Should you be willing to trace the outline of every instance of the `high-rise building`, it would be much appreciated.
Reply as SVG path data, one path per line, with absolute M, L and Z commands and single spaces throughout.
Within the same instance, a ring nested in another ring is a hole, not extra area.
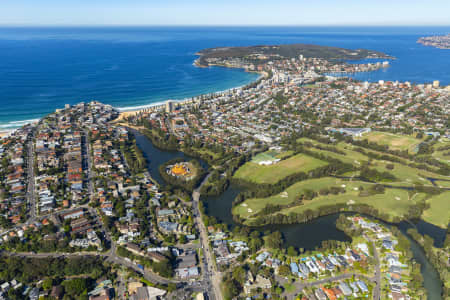
M 433 82 L 433 88 L 439 88 L 440 84 L 441 83 L 437 80 L 436 80 L 434 81 Z
M 174 107 L 174 102 L 172 100 L 168 100 L 166 103 L 166 111 L 167 113 L 171 113 L 173 111 Z

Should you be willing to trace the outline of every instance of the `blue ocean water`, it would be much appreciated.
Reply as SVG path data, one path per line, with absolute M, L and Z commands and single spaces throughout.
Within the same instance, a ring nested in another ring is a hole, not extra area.
M 355 75 L 357 79 L 375 81 L 380 79 L 406 81 L 421 83 L 437 80 L 446 85 L 450 84 L 450 51 L 426 47 L 416 43 L 417 38 L 427 35 L 450 33 L 450 27 L 133 27 L 23 28 L 5 27 L 0 29 L 0 130 L 19 126 L 29 120 L 39 118 L 63 106 L 84 101 L 97 100 L 120 108 L 141 106 L 170 99 L 180 99 L 239 86 L 255 80 L 258 75 L 236 70 L 221 68 L 198 68 L 192 65 L 197 51 L 209 47 L 291 43 L 307 43 L 356 49 L 363 48 L 382 51 L 396 57 L 388 69 Z

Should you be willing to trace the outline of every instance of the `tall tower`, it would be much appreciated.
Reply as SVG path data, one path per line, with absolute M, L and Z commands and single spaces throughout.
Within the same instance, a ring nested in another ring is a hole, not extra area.
M 166 113 L 171 113 L 173 110 L 174 102 L 172 100 L 168 100 L 166 103 Z

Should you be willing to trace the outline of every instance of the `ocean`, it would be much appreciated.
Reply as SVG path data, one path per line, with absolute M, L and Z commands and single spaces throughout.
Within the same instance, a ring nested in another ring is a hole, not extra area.
M 29 28 L 3 27 L 0 32 L 0 130 L 16 128 L 26 123 L 37 119 L 67 104 L 96 100 L 124 110 L 148 105 L 171 99 L 179 100 L 244 85 L 256 79 L 259 75 L 238 70 L 217 67 L 199 68 L 193 65 L 197 51 L 208 47 L 293 43 L 306 43 L 355 49 L 362 48 L 382 51 L 396 57 L 390 68 L 368 73 L 353 74 L 356 79 L 372 81 L 385 80 L 409 81 L 415 83 L 428 83 L 438 79 L 443 85 L 450 85 L 450 50 L 442 50 L 417 44 L 416 40 L 421 36 L 450 33 L 450 27 L 99 27 Z

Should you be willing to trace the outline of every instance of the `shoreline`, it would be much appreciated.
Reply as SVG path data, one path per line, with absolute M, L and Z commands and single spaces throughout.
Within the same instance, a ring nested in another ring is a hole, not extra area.
M 204 65 L 200 63 L 200 59 L 198 58 L 191 64 L 199 68 L 204 68 L 215 67 L 224 68 L 239 69 L 247 73 L 254 73 L 259 74 L 258 78 L 245 84 L 218 91 L 200 94 L 187 98 L 181 99 L 168 99 L 147 104 L 127 107 L 113 107 L 119 111 L 119 117 L 114 121 L 120 121 L 127 117 L 135 115 L 141 112 L 146 112 L 153 111 L 157 109 L 162 109 L 168 101 L 172 101 L 179 105 L 183 105 L 189 103 L 191 103 L 203 95 L 211 95 L 223 93 L 242 88 L 258 81 L 262 78 L 267 78 L 269 74 L 265 71 L 253 71 L 240 67 L 228 66 L 216 64 L 212 64 Z M 29 120 L 20 120 L 10 122 L 4 124 L 18 123 L 16 122 L 23 123 L 15 127 L 11 126 L 4 130 L 0 129 L 0 138 L 1 138 L 19 128 L 23 127 L 24 125 L 31 124 L 42 118 L 30 120 L 30 122 L 25 122 Z M 336 78 L 351 76 L 351 74 L 347 74 L 341 73 L 340 76 L 330 75 Z M 359 73 L 370 73 L 377 70 L 370 70 L 372 71 L 358 72 Z M 446 87 L 450 90 L 450 84 Z M 94 100 L 96 101 L 103 102 L 100 100 Z M 196 55 L 200 55 L 198 52 Z
M 0 133 L 0 139 L 1 139 L 8 136 L 17 129 L 11 129 L 9 130 L 1 130 Z M 20 128 L 19 126 L 18 128 Z
M 205 94 L 201 94 L 194 96 L 190 98 L 178 99 L 169 99 L 162 101 L 157 102 L 146 105 L 136 106 L 135 108 L 131 107 L 116 108 L 120 112 L 118 117 L 114 122 L 119 122 L 128 117 L 133 116 L 141 112 L 146 112 L 155 110 L 161 108 L 166 105 L 167 101 L 172 101 L 180 105 L 191 103 L 197 99 L 202 95 L 211 95 L 229 92 L 236 89 L 241 89 L 249 85 L 259 81 L 262 78 L 266 78 L 270 75 L 264 71 L 259 72 L 257 71 L 249 71 L 243 68 L 234 68 L 235 69 L 240 69 L 244 72 L 249 73 L 255 73 L 260 75 L 256 79 L 247 83 L 243 85 L 237 86 L 223 90 L 212 92 Z M 198 59 L 194 61 L 193 65 L 200 68 L 217 67 L 228 68 L 232 68 L 227 66 L 217 65 L 204 66 L 199 64 Z
M 244 72 L 249 73 L 255 73 L 260 75 L 254 80 L 242 85 L 236 86 L 223 90 L 214 91 L 202 94 L 197 94 L 191 97 L 187 97 L 182 99 L 168 99 L 147 104 L 133 106 L 127 107 L 119 107 L 113 106 L 113 108 L 119 111 L 119 117 L 114 121 L 116 122 L 121 121 L 125 118 L 138 114 L 140 112 L 146 112 L 155 110 L 160 107 L 161 109 L 165 106 L 167 101 L 172 101 L 179 105 L 183 105 L 189 103 L 203 95 L 211 95 L 229 92 L 235 89 L 239 89 L 256 82 L 262 78 L 268 76 L 267 72 L 248 71 L 243 68 L 233 68 L 236 69 L 240 69 Z M 0 138 L 1 138 L 22 127 L 40 120 L 43 116 L 39 119 L 25 120 L 18 120 L 9 122 L 4 124 L 0 123 L 0 125 L 6 125 L 18 123 L 16 128 L 13 124 L 5 129 L 0 129 Z M 219 65 L 209 66 L 203 66 L 197 63 L 197 59 L 191 64 L 199 68 L 217 67 L 226 68 L 232 68 L 228 67 Z M 102 102 L 101 100 L 97 99 L 92 100 Z

